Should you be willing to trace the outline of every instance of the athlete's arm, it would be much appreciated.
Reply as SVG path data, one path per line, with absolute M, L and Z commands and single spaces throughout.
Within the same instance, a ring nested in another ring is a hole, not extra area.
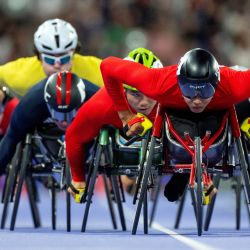
M 121 123 L 116 112 L 115 113 L 112 101 L 104 88 L 98 92 L 87 102 L 79 109 L 77 114 L 74 120 L 67 130 L 66 133 L 66 151 L 68 160 L 70 165 L 72 176 L 72 180 L 75 182 L 85 182 L 85 169 L 86 151 L 86 147 L 89 142 L 93 141 L 98 134 L 101 128 L 105 125 L 112 124 L 121 127 Z
M 33 129 L 40 124 L 49 116 L 49 112 L 46 105 L 43 97 L 44 93 L 44 86 L 45 82 L 43 81 L 35 86 L 22 98 L 20 102 L 16 107 L 14 111 L 6 134 L 1 141 L 0 146 L 0 165 L 1 169 L 6 167 L 9 162 L 13 156 L 15 152 L 16 146 L 21 140 L 23 140 L 28 132 L 32 132 Z
M 130 110 L 125 97 L 122 83 L 125 83 L 133 87 L 134 87 L 147 96 L 152 98 L 160 102 L 164 102 L 164 95 L 167 95 L 168 90 L 173 86 L 172 83 L 176 84 L 176 79 L 174 78 L 175 82 L 172 81 L 166 84 L 168 78 L 175 77 L 176 73 L 176 66 L 174 70 L 170 70 L 175 66 L 170 67 L 166 67 L 161 69 L 150 69 L 140 64 L 133 62 L 113 57 L 108 58 L 103 60 L 101 64 L 101 70 L 105 86 L 115 105 L 117 109 L 120 118 L 122 121 L 124 127 L 128 122 L 137 116 Z M 138 123 L 133 124 L 127 133 L 128 137 L 129 136 L 139 133 L 143 131 L 143 127 Z M 168 98 L 165 96 L 166 100 Z
M 222 67 L 221 70 L 221 79 L 223 86 L 224 89 L 230 88 L 230 97 L 234 104 L 245 100 L 250 97 L 250 70 L 244 71 L 239 71 L 226 67 Z

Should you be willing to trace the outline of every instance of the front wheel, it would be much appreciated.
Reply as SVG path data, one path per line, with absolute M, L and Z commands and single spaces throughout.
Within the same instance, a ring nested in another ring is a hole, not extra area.
M 203 197 L 202 178 L 202 151 L 201 140 L 198 136 L 195 140 L 195 155 L 194 160 L 195 168 L 196 184 L 197 182 L 196 193 L 196 216 L 197 224 L 198 236 L 201 236 L 202 232 L 203 212 Z

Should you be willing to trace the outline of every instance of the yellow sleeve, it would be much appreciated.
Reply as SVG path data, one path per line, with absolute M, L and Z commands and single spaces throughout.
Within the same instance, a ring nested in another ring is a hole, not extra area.
M 73 58 L 72 71 L 72 72 L 77 74 L 78 76 L 91 82 L 99 86 L 103 86 L 104 85 L 100 69 L 101 59 L 98 58 L 93 56 L 84 56 L 77 54 L 75 54 Z
M 0 66 L 0 84 L 4 85 L 8 87 L 13 91 L 15 95 L 19 97 L 25 95 L 30 88 L 37 83 L 46 77 L 41 63 L 36 56 L 31 57 L 20 58 Z M 91 82 L 99 86 L 103 86 L 103 81 L 101 73 L 100 68 L 101 59 L 91 56 L 83 56 L 76 53 L 73 58 L 72 68 L 72 72 L 77 74 L 78 76 Z
M 4 85 L 8 87 L 18 96 L 23 96 L 32 86 L 40 81 L 44 78 L 46 77 L 41 63 L 37 58 L 35 55 L 34 57 L 32 57 L 20 58 L 14 61 L 12 61 L 0 66 L 0 84 Z

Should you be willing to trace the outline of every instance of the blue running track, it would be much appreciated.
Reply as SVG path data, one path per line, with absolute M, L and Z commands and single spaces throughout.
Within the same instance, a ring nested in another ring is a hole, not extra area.
M 230 188 L 230 183 L 228 181 L 223 183 L 218 195 L 210 227 L 208 232 L 204 232 L 201 238 L 197 236 L 194 214 L 189 195 L 187 197 L 181 222 L 178 231 L 173 229 L 177 207 L 177 203 L 169 203 L 163 196 L 161 191 L 160 199 L 153 228 L 149 228 L 149 235 L 143 235 L 143 225 L 139 223 L 137 235 L 131 235 L 132 224 L 135 211 L 135 207 L 132 203 L 132 198 L 128 196 L 124 208 L 128 230 L 124 233 L 120 228 L 119 218 L 117 218 L 119 229 L 113 230 L 108 209 L 105 195 L 101 192 L 94 195 L 94 199 L 91 207 L 86 232 L 82 233 L 80 232 L 84 209 L 84 205 L 74 204 L 72 200 L 72 232 L 66 232 L 66 216 L 65 193 L 58 193 L 57 200 L 58 211 L 57 214 L 57 230 L 53 231 L 51 228 L 51 209 L 49 191 L 39 186 L 40 196 L 39 209 L 41 217 L 42 227 L 34 230 L 29 205 L 25 192 L 22 196 L 18 212 L 15 231 L 9 231 L 10 216 L 8 216 L 6 229 L 0 231 L 0 250 L 34 250 L 38 249 L 49 250 L 84 250 L 131 250 L 180 249 L 211 250 L 224 249 L 229 250 L 250 249 L 250 223 L 245 203 L 242 201 L 241 216 L 241 230 L 235 231 L 235 197 L 234 193 Z

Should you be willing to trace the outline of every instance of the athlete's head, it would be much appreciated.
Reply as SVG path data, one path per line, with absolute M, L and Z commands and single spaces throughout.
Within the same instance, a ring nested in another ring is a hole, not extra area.
M 191 111 L 198 113 L 203 111 L 208 104 L 211 100 L 214 94 L 220 78 L 219 66 L 214 56 L 208 51 L 200 48 L 196 48 L 189 51 L 182 57 L 178 66 L 177 73 L 178 83 L 183 96 Z
M 77 48 L 78 44 L 78 36 L 74 27 L 69 23 L 63 20 L 59 19 L 52 19 L 46 21 L 40 25 L 34 35 L 34 44 L 36 52 L 43 65 L 46 74 L 49 75 L 53 74 L 53 73 L 65 70 L 70 70 L 72 65 L 72 60 L 73 54 Z
M 161 62 L 158 57 L 155 56 L 152 51 L 149 50 L 144 48 L 137 48 L 128 53 L 128 55 L 123 59 L 136 62 L 142 64 L 147 67 L 150 68 L 162 68 L 163 66 Z M 124 88 L 127 89 L 134 90 L 136 91 L 137 89 L 125 84 L 124 83 Z
M 147 115 L 151 112 L 156 103 L 156 101 L 144 95 L 135 88 L 132 87 L 128 85 L 124 84 L 124 88 L 126 92 L 126 95 L 128 102 L 133 109 L 137 112 Z M 143 48 L 137 48 L 130 52 L 129 53 L 124 59 L 127 60 L 133 61 L 144 65 L 145 66 L 149 68 L 161 68 L 163 67 L 161 62 L 153 53 L 153 52 L 147 49 Z
M 47 106 L 52 118 L 60 129 L 64 130 L 68 127 L 72 120 L 75 116 L 78 109 L 85 100 L 86 95 L 85 90 L 85 85 L 82 79 L 80 79 L 77 75 L 67 71 L 64 72 L 56 73 L 50 76 L 47 81 L 45 86 L 44 93 L 44 98 L 47 104 Z

